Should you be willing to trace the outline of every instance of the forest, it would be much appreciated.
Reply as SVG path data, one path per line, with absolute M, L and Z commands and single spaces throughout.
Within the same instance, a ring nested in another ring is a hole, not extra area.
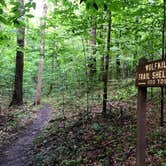
M 0 166 L 126 166 L 166 166 L 166 113 L 165 109 L 166 83 L 166 0 L 0 0 Z M 152 72 L 153 80 L 147 81 L 146 88 L 140 81 L 149 80 L 150 75 L 145 73 L 138 74 L 143 71 L 143 63 L 147 64 L 145 68 L 147 72 Z M 155 79 L 160 85 L 156 86 Z

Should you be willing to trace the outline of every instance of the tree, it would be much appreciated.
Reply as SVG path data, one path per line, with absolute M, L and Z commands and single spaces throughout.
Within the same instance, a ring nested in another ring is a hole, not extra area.
M 107 44 L 107 54 L 105 58 L 105 69 L 104 74 L 104 78 L 103 82 L 104 80 L 103 95 L 103 111 L 102 109 L 103 114 L 106 114 L 107 106 L 107 86 L 108 80 L 109 66 L 110 52 L 111 36 L 111 28 L 112 20 L 111 15 L 112 17 L 111 13 L 111 11 L 108 15 L 109 19 L 108 17 L 108 29 Z
M 45 42 L 44 38 L 45 34 L 46 19 L 47 11 L 47 6 L 45 1 L 44 0 L 43 11 L 43 17 L 41 21 L 41 34 L 40 49 L 40 59 L 39 63 L 38 78 L 37 84 L 36 95 L 34 104 L 37 105 L 41 104 L 40 103 L 40 98 L 42 90 L 42 76 L 43 70 L 44 60 L 44 56 Z
M 95 25 L 94 24 L 90 31 L 90 38 L 89 42 L 90 50 L 90 57 L 88 57 L 88 61 L 89 73 L 90 78 L 92 78 L 96 72 L 96 56 L 95 58 L 96 54 L 95 56 L 96 52 L 96 32 L 97 34 L 96 29 L 97 31 L 96 23 L 94 23 Z
M 166 22 L 166 0 L 163 0 L 163 21 L 162 36 L 162 58 L 163 60 L 166 56 L 165 51 L 165 36 Z M 161 91 L 161 109 L 160 107 L 161 111 L 160 109 L 161 113 L 160 124 L 162 127 L 164 124 L 164 89 L 162 86 Z
M 24 44 L 25 28 L 23 25 L 19 25 L 21 26 L 17 29 L 17 44 L 16 61 L 15 78 L 14 84 L 14 88 L 12 100 L 9 106 L 16 105 L 22 105 L 23 103 L 23 76 L 24 60 Z M 24 12 L 23 7 L 24 9 L 24 0 L 19 0 L 19 6 L 18 10 L 20 15 L 18 16 L 22 19 L 20 20 L 23 20 Z

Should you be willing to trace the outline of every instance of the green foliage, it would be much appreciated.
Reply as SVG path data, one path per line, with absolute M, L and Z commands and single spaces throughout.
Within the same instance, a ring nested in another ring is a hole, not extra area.
M 103 135 L 98 135 L 100 134 L 94 136 L 94 141 L 97 142 L 101 142 L 103 139 Z
M 160 150 L 159 152 L 158 150 L 158 155 L 163 158 L 165 158 L 166 156 L 166 150 Z
M 95 111 L 101 110 L 101 105 L 103 92 L 101 92 L 103 85 L 101 76 L 103 72 L 101 69 L 102 65 L 101 58 L 106 55 L 107 26 L 110 12 L 111 12 L 112 22 L 110 60 L 108 90 L 108 101 L 129 101 L 137 95 L 137 90 L 134 85 L 135 79 L 135 69 L 140 57 L 147 57 L 149 60 L 161 58 L 161 29 L 163 22 L 162 2 L 158 0 L 154 1 L 141 0 L 79 0 L 66 0 L 60 1 L 48 0 L 48 15 L 46 21 L 45 46 L 44 69 L 43 75 L 42 96 L 47 98 L 43 101 L 48 102 L 48 96 L 53 97 L 56 103 L 55 108 L 61 111 L 58 112 L 64 112 L 64 117 L 66 111 L 78 113 L 78 110 L 84 111 L 82 120 L 86 121 L 89 117 L 84 110 L 95 108 Z M 24 56 L 24 80 L 23 84 L 24 94 L 24 101 L 31 100 L 33 103 L 36 90 L 41 36 L 39 21 L 36 17 L 34 17 L 31 11 L 36 8 L 36 4 L 32 1 L 28 1 L 22 9 L 22 13 L 19 12 L 20 4 L 13 0 L 0 0 L 0 80 L 0 96 L 7 96 L 11 98 L 13 89 L 15 66 L 15 61 L 17 28 L 24 25 L 26 30 Z M 94 56 L 96 61 L 96 72 L 94 78 L 88 78 L 88 58 L 92 56 L 90 44 L 90 39 L 96 39 L 95 52 Z M 93 137 L 94 144 L 97 144 L 104 140 L 106 136 L 100 132 L 104 128 L 98 122 L 93 122 L 90 127 L 95 134 Z M 152 147 L 149 152 L 155 153 L 161 158 L 165 157 L 165 151 L 161 149 L 159 151 Z M 64 160 L 62 165 L 80 165 L 80 160 Z M 121 133 L 121 127 L 108 126 L 109 133 Z M 97 35 L 93 38 L 89 32 L 95 25 L 97 29 Z M 38 145 L 44 140 L 45 136 L 40 136 L 33 142 Z M 65 132 L 61 127 L 57 129 L 52 127 L 49 132 Z M 119 145 L 114 149 L 119 153 L 123 152 L 123 145 Z M 20 115 L 16 115 L 17 121 L 23 118 L 27 118 L 25 113 Z M 39 155 L 37 160 L 42 166 L 43 156 Z M 57 149 L 61 152 L 66 150 L 66 146 L 62 146 Z M 105 153 L 112 155 L 114 151 L 108 148 Z M 160 135 L 152 134 L 150 139 L 157 139 Z M 134 135 L 127 139 L 134 145 Z M 132 126 L 129 130 L 135 133 L 136 128 Z M 16 120 L 10 124 L 16 128 Z M 121 61 L 118 69 L 117 60 Z M 119 160 L 124 160 L 122 156 Z
M 0 0 L 0 4 L 3 6 L 6 6 L 5 0 Z
M 134 73 L 135 67 L 140 57 L 144 56 L 150 59 L 158 59 L 161 51 L 161 35 L 160 31 L 163 19 L 162 20 L 161 2 L 156 0 L 155 3 L 148 3 L 145 1 L 131 1 L 107 0 L 103 1 L 95 0 L 74 1 L 67 1 L 69 0 L 56 3 L 54 11 L 51 10 L 47 19 L 47 23 L 45 41 L 46 45 L 45 58 L 45 65 L 43 79 L 43 95 L 48 94 L 49 90 L 53 87 L 50 93 L 55 97 L 57 92 L 60 93 L 65 90 L 65 88 L 73 90 L 81 85 L 86 86 L 87 58 L 90 54 L 90 50 L 83 53 L 84 49 L 89 50 L 88 41 L 90 39 L 89 32 L 90 27 L 94 24 L 94 19 L 97 26 L 97 42 L 96 47 L 97 73 L 96 78 L 98 78 L 100 74 L 100 59 L 106 52 L 104 48 L 106 35 L 107 35 L 106 30 L 103 31 L 104 38 L 101 37 L 100 32 L 101 31 L 100 27 L 107 24 L 107 11 L 112 11 L 112 28 L 111 53 L 110 78 L 113 79 L 117 77 L 116 66 L 116 56 L 119 55 L 120 63 L 120 76 L 125 75 L 124 71 L 129 71 L 129 77 L 134 77 Z M 2 46 L 0 50 L 1 58 L 0 62 L 2 71 L 0 75 L 1 79 L 0 84 L 5 85 L 4 89 L 8 89 L 11 91 L 15 65 L 14 61 L 16 46 L 15 40 L 16 36 L 15 26 L 26 25 L 26 36 L 24 78 L 24 93 L 25 98 L 32 98 L 35 94 L 37 75 L 40 39 L 40 28 L 32 25 L 34 23 L 29 21 L 34 19 L 30 11 L 32 9 L 36 9 L 36 4 L 32 1 L 27 2 L 24 7 L 23 12 L 26 17 L 24 21 L 20 21 L 21 16 L 18 11 L 19 3 L 15 1 L 0 1 L 0 21 L 6 24 L 1 28 L 0 39 L 1 39 L 0 44 Z M 136 91 L 134 85 L 132 88 L 119 90 L 114 97 L 119 100 L 120 98 L 127 99 L 131 96 L 136 96 Z M 49 9 L 53 4 L 50 0 Z M 5 66 L 5 61 L 9 65 Z M 96 87 L 101 85 L 97 83 Z M 85 6 L 90 9 L 87 10 Z
M 65 160 L 62 162 L 62 166 L 79 166 L 81 162 L 82 161 L 76 160 Z
M 37 155 L 35 159 L 36 166 L 44 166 L 43 161 L 43 156 L 41 155 Z
M 92 126 L 92 128 L 96 131 L 100 130 L 101 128 L 99 124 L 98 123 L 94 123 Z
M 39 144 L 44 140 L 44 136 L 43 135 L 39 135 L 33 142 L 35 144 Z

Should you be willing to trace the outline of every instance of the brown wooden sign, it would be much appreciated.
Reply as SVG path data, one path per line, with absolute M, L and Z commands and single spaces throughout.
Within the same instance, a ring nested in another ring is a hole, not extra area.
M 146 62 L 148 61 L 144 59 L 143 60 L 139 65 L 137 68 L 136 75 L 136 86 L 147 87 L 161 87 L 166 86 L 166 59 L 160 60 L 150 62 Z
M 147 92 L 147 88 L 150 87 L 166 87 L 166 59 L 154 61 L 152 62 L 147 62 L 147 59 L 142 58 L 141 60 L 140 58 L 139 64 L 137 68 L 136 75 L 136 84 L 138 87 L 137 107 L 137 141 L 136 158 L 137 162 L 136 165 L 139 166 L 144 166 L 146 165 L 145 161 L 146 155 L 145 156 L 146 148 L 146 108 Z

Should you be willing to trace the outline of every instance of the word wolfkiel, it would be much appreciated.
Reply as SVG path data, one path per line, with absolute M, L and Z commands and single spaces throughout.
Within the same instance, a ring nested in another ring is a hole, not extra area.
M 166 68 L 166 61 L 159 61 L 161 62 L 156 62 L 148 64 L 145 66 L 146 71 L 151 71 L 155 70 L 164 69 Z

